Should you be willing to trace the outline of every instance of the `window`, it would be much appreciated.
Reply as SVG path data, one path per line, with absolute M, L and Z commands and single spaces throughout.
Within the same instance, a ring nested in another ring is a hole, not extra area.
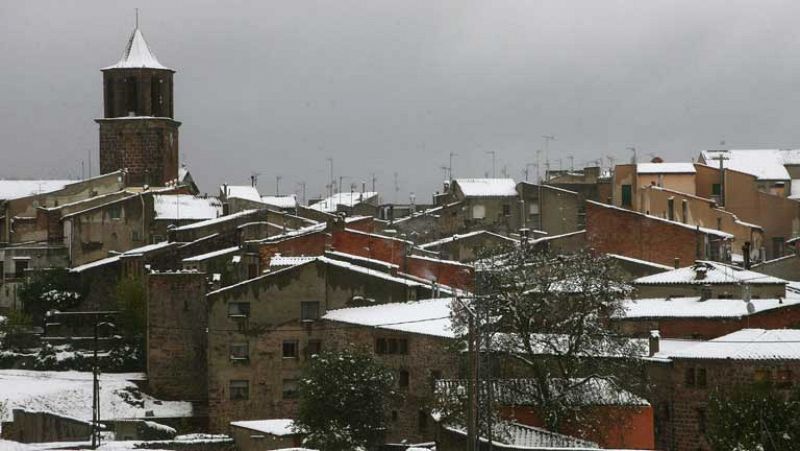
M 707 386 L 707 382 L 706 369 L 704 368 L 699 368 L 697 369 L 696 370 L 696 383 L 697 387 L 704 388 Z
M 297 380 L 295 379 L 284 379 L 283 382 L 282 395 L 283 399 L 295 399 L 298 397 Z
M 779 388 L 790 388 L 792 384 L 792 374 L 791 370 L 783 369 L 785 370 L 778 370 L 776 374 L 776 386 Z
M 250 313 L 250 302 L 231 302 L 228 306 L 228 311 L 229 317 L 236 318 L 245 318 L 249 317 Z
M 706 430 L 706 414 L 705 409 L 696 409 L 698 432 L 701 434 L 705 434 Z
M 632 188 L 630 184 L 621 185 L 621 205 L 624 207 L 632 207 Z
M 4 271 L 4 262 L 2 261 L 0 261 L 0 280 L 2 280 L 3 279 L 5 274 Z
M 511 214 L 511 208 L 509 204 L 503 204 L 502 207 L 502 212 L 503 216 L 510 216 Z
M 28 260 L 15 260 L 15 277 L 20 278 L 24 277 L 25 273 L 25 272 L 28 268 L 29 264 Z
M 245 400 L 249 399 L 249 381 L 245 380 L 230 380 L 230 400 Z
M 398 382 L 398 386 L 401 388 L 408 388 L 409 384 L 409 373 L 406 369 L 402 369 L 399 371 Z
M 408 339 L 388 338 L 378 338 L 376 341 L 375 352 L 380 355 L 391 354 L 408 354 Z
M 671 220 L 675 220 L 675 218 L 674 197 L 673 199 L 672 197 L 668 199 L 668 219 Z
M 685 374 L 685 386 L 690 387 L 705 388 L 707 385 L 707 379 L 706 370 L 703 368 L 687 368 Z
M 784 237 L 773 237 L 772 240 L 773 253 L 772 258 L 777 258 L 783 256 L 784 244 Z
M 322 348 L 322 344 L 321 340 L 316 339 L 312 339 L 307 342 L 306 353 L 306 357 L 309 358 L 314 355 L 321 353 Z
M 236 343 L 230 344 L 230 360 L 249 360 L 249 344 L 246 342 L 243 343 Z
M 319 311 L 320 303 L 317 301 L 308 301 L 304 302 L 301 302 L 301 321 L 311 321 L 319 319 Z
M 474 205 L 472 208 L 472 219 L 481 219 L 485 218 L 485 207 L 482 205 Z
M 111 219 L 120 219 L 121 217 L 121 207 L 118 203 L 113 205 L 109 206 L 108 212 Z
M 298 358 L 298 340 L 284 340 L 282 346 L 282 358 Z
M 712 185 L 712 195 L 719 196 L 720 196 L 722 191 L 721 188 L 721 184 L 719 183 L 715 183 L 713 184 Z
M 682 213 L 681 220 L 683 223 L 687 223 L 688 217 L 688 205 L 686 199 L 682 200 Z
M 392 410 L 391 413 L 391 419 L 394 423 L 395 422 L 398 420 L 398 413 L 396 410 Z

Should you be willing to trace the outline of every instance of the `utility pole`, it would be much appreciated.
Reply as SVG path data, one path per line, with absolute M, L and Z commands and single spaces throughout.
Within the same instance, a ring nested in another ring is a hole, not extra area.
M 467 340 L 468 344 L 469 368 L 469 374 L 467 380 L 468 384 L 467 391 L 468 396 L 467 417 L 467 451 L 478 451 L 478 441 L 479 433 L 477 425 L 478 405 L 478 400 L 479 396 L 478 385 L 478 342 L 476 330 L 476 316 L 474 311 L 464 302 L 462 298 L 457 296 L 456 301 L 464 312 L 468 315 L 468 335 Z
M 82 318 L 86 317 L 94 322 L 93 329 L 93 381 L 92 422 L 91 443 L 92 449 L 96 449 L 101 445 L 100 423 L 101 419 L 100 402 L 100 387 L 99 378 L 100 372 L 98 352 L 99 342 L 99 330 L 100 326 L 108 326 L 113 327 L 112 323 L 105 319 L 114 316 L 119 312 L 115 311 L 64 312 L 60 312 L 52 310 L 47 312 L 47 316 L 60 317 L 73 317 Z
M 717 156 L 710 158 L 713 160 L 717 160 L 719 163 L 719 183 L 720 187 L 719 202 L 721 207 L 725 207 L 725 180 L 724 173 L 725 169 L 724 162 L 725 161 L 730 159 L 730 157 L 725 156 L 723 152 L 718 152 Z
M 492 158 L 492 178 L 496 178 L 495 167 L 496 152 L 493 149 L 492 151 L 488 151 L 485 153 L 490 154 L 491 154 Z

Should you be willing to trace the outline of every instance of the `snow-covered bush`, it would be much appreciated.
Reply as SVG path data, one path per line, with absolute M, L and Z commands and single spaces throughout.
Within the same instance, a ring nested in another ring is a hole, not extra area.
M 151 421 L 143 421 L 137 425 L 137 432 L 140 438 L 144 440 L 169 440 L 174 438 L 178 434 L 174 428 Z

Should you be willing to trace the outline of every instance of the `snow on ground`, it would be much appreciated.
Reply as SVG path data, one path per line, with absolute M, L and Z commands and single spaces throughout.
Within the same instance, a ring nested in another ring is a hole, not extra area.
M 44 411 L 91 421 L 92 415 L 92 372 L 62 371 L 0 370 L 0 401 L 6 405 L 0 421 L 11 421 L 13 408 L 23 408 L 33 411 Z M 155 418 L 168 417 L 190 416 L 192 412 L 191 403 L 179 401 L 159 401 L 145 394 L 141 394 L 141 404 L 135 405 L 129 403 L 124 399 L 137 400 L 128 390 L 138 393 L 137 387 L 131 380 L 143 379 L 141 373 L 118 373 L 116 374 L 102 374 L 100 378 L 101 396 L 101 418 L 106 419 L 118 419 L 145 418 L 146 411 L 152 411 Z
M 103 451 L 115 451 L 141 449 L 142 443 L 148 443 L 150 447 L 154 444 L 164 444 L 164 448 L 145 448 L 151 451 L 161 451 L 174 450 L 177 443 L 183 449 L 189 449 L 187 446 L 191 444 L 225 442 L 231 442 L 231 438 L 226 435 L 216 434 L 189 434 L 177 436 L 174 440 L 164 441 L 152 441 L 148 442 L 138 441 L 103 441 L 101 446 L 96 449 Z M 0 450 L 5 451 L 31 451 L 76 449 L 89 449 L 92 442 L 56 442 L 25 444 L 0 439 Z

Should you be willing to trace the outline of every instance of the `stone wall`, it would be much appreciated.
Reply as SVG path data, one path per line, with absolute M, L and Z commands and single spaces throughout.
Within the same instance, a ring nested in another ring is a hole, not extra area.
M 99 151 L 100 155 L 100 169 L 103 174 L 121 169 L 127 169 L 127 180 L 130 185 L 137 186 L 145 185 L 164 186 L 178 180 L 178 130 L 180 123 L 168 118 L 138 117 L 101 119 L 96 120 L 100 125 Z
M 65 441 L 85 441 L 90 437 L 92 429 L 91 422 L 84 421 L 70 417 L 66 417 L 46 412 L 31 412 L 20 409 L 13 409 L 13 423 L 2 423 L 2 439 L 26 443 L 35 443 Z
M 206 279 L 204 273 L 194 272 L 149 273 L 146 278 L 147 314 L 148 327 L 147 336 L 147 370 L 150 389 L 153 395 L 161 399 L 201 401 L 206 400 L 206 356 L 207 334 Z

